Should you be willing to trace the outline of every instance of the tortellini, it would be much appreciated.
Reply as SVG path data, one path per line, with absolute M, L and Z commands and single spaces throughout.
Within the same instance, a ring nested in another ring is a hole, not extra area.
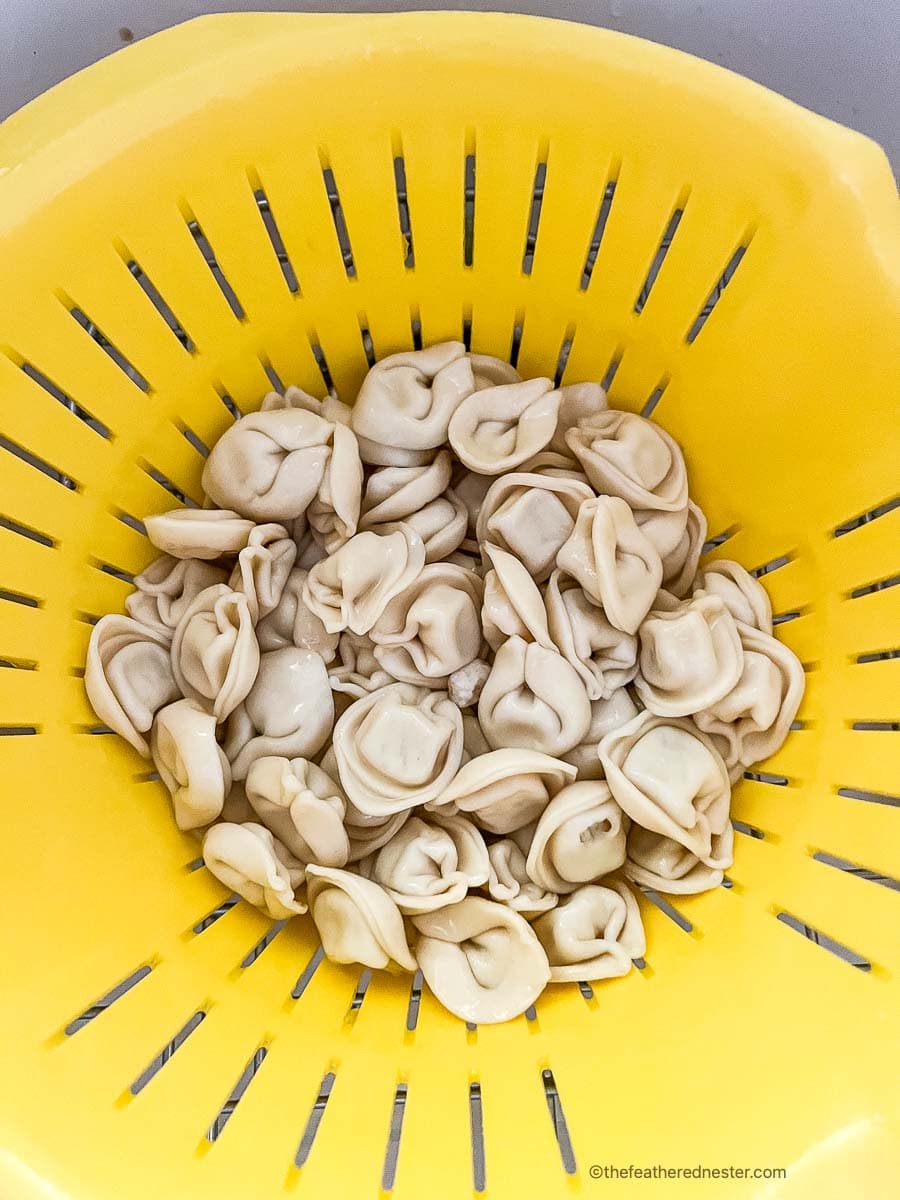
M 394 902 L 380 885 L 364 877 L 346 870 L 310 865 L 306 871 L 309 909 L 329 958 L 338 963 L 356 962 L 371 968 L 415 971 L 416 963 L 408 945 L 402 916 Z
M 603 608 L 610 622 L 625 633 L 635 634 L 652 605 L 662 580 L 662 564 L 660 555 L 636 524 L 631 510 L 623 500 L 614 496 L 602 495 L 582 502 L 572 534 L 557 554 L 557 566 L 577 580 L 592 599 Z
M 431 815 L 427 821 L 417 816 L 410 817 L 395 836 L 374 855 L 365 873 L 381 885 L 404 915 L 433 911 L 464 899 L 470 887 L 477 887 L 487 883 L 490 870 L 487 848 L 482 835 L 471 822 L 462 817 Z
M 421 974 L 439 1002 L 466 1022 L 493 1023 L 528 1012 L 548 982 L 563 987 L 625 974 L 646 949 L 634 888 L 679 896 L 720 887 L 732 862 L 731 786 L 751 765 L 776 753 L 793 725 L 804 688 L 804 667 L 773 635 L 772 605 L 761 583 L 730 559 L 698 566 L 706 544 L 707 518 L 691 497 L 682 449 L 651 420 L 609 407 L 604 387 L 590 380 L 558 387 L 548 378 L 525 378 L 505 360 L 448 342 L 394 355 L 373 365 L 357 394 L 314 396 L 294 386 L 265 396 L 260 410 L 239 418 L 211 449 L 202 471 L 203 505 L 145 517 L 148 538 L 163 553 L 137 576 L 127 613 L 100 618 L 89 639 L 84 684 L 99 719 L 151 760 L 170 796 L 176 826 L 203 841 L 203 860 L 223 884 L 276 921 L 309 912 L 325 954 L 336 962 Z
M 527 874 L 525 854 L 512 838 L 502 838 L 492 843 L 488 848 L 490 871 L 488 882 L 488 892 L 492 899 L 505 904 L 528 920 L 555 907 L 559 900 L 557 893 L 545 890 L 531 880 Z
M 128 617 L 111 614 L 100 619 L 92 630 L 85 667 L 85 685 L 89 701 L 98 717 L 111 729 L 125 739 L 144 757 L 150 757 L 145 734 L 150 730 L 155 713 L 180 695 L 172 670 L 168 635 Z
M 203 838 L 203 857 L 205 865 L 221 882 L 255 906 L 261 908 L 273 919 L 284 919 L 307 912 L 307 906 L 296 899 L 295 890 L 302 881 L 303 870 L 276 840 L 268 829 L 254 821 L 240 824 L 222 822 L 211 827 Z
M 359 523 L 360 530 L 372 529 L 381 524 L 400 521 L 419 511 L 442 495 L 450 484 L 452 472 L 452 460 L 448 451 L 440 451 L 431 463 L 422 466 L 402 467 L 386 467 L 375 470 L 368 479 L 362 499 L 362 516 Z
M 533 930 L 522 916 L 505 905 L 472 895 L 453 905 L 413 917 L 413 923 L 419 934 L 415 949 L 419 966 L 428 985 L 441 1003 L 461 1019 L 477 1024 L 494 1023 L 507 1020 L 522 1013 L 533 1004 L 550 978 L 550 969 L 546 954 Z
M 358 534 L 347 542 L 335 553 L 311 568 L 303 587 L 303 599 L 307 607 L 320 618 L 329 634 L 348 629 L 355 634 L 367 634 L 392 598 L 404 590 L 419 574 L 425 562 L 425 548 L 420 536 L 407 525 L 400 523 L 393 531 L 382 536 L 370 531 Z
M 550 379 L 536 379 L 514 383 L 498 385 L 475 392 L 461 402 L 449 422 L 448 434 L 450 443 L 459 460 L 472 470 L 482 474 L 495 475 L 511 471 L 549 443 L 556 428 L 560 398 Z
M 257 525 L 248 539 L 247 545 L 239 552 L 237 562 L 229 581 L 231 588 L 247 597 L 250 618 L 254 624 L 274 611 L 278 606 L 297 555 L 297 546 L 284 527 L 276 524 Z
M 136 591 L 126 598 L 125 605 L 129 615 L 143 625 L 148 626 L 170 638 L 184 613 L 199 593 L 209 587 L 227 582 L 227 571 L 206 561 L 194 559 L 178 559 L 166 554 L 156 559 L 135 578 Z
M 183 695 L 211 705 L 217 721 L 224 721 L 247 696 L 255 682 L 261 661 L 249 601 L 246 595 L 225 585 L 215 585 L 200 593 L 188 608 L 174 633 L 171 650 L 171 660 L 175 678 Z
M 288 647 L 261 655 L 258 676 L 245 701 L 233 713 L 228 723 L 224 748 L 231 762 L 234 779 L 245 779 L 253 762 L 263 756 L 278 755 L 290 758 L 314 756 L 325 743 L 331 732 L 334 720 L 333 699 L 326 668 L 321 656 L 314 652 L 294 647 Z
M 773 631 L 771 602 L 763 586 L 738 563 L 725 559 L 714 561 L 702 570 L 697 577 L 695 586 L 707 593 L 719 596 L 736 621 L 755 627 L 761 632 L 771 635 Z
M 476 529 L 479 542 L 498 546 L 512 554 L 522 562 L 536 583 L 544 583 L 557 564 L 557 555 L 573 533 L 581 505 L 594 497 L 588 485 L 575 480 L 519 471 L 498 479 L 485 496 L 479 512 Z
M 463 747 L 462 714 L 444 693 L 397 682 L 355 701 L 337 722 L 332 736 L 342 786 L 350 799 L 363 812 L 374 816 L 385 815 L 423 804 L 438 797 L 459 769 Z
M 592 485 L 599 494 L 619 497 L 632 508 L 671 511 L 685 510 L 688 498 L 687 474 L 681 449 L 665 431 L 651 421 L 627 411 L 608 410 L 583 419 L 566 433 L 566 443 L 581 463 Z
M 671 838 L 700 858 L 710 855 L 713 836 L 722 832 L 729 820 L 730 782 L 726 766 L 711 740 L 686 718 L 663 718 L 644 711 L 627 724 L 607 734 L 600 744 L 599 754 L 613 798 L 631 820 L 645 829 Z
M 720 832 L 713 835 L 710 853 L 701 859 L 686 849 L 679 842 L 635 825 L 631 828 L 626 845 L 627 858 L 622 871 L 626 877 L 641 886 L 664 893 L 677 894 L 694 894 L 719 886 L 724 879 L 724 870 L 731 866 L 733 859 L 733 827 L 729 821 Z
M 478 716 L 488 742 L 495 748 L 521 746 L 556 755 L 567 752 L 582 741 L 590 725 L 590 703 L 584 684 L 575 669 L 557 652 L 534 643 L 526 643 L 521 637 L 511 637 L 497 651 L 492 669 L 479 698 Z
M 681 604 L 672 611 L 652 612 L 640 627 L 640 674 L 635 681 L 635 690 L 646 708 L 659 716 L 687 716 L 714 705 L 732 690 L 741 676 L 744 657 L 737 625 L 722 601 L 716 596 L 699 595 Z
M 533 927 L 548 957 L 551 982 L 592 981 L 624 975 L 630 971 L 633 959 L 644 957 L 646 940 L 637 902 L 628 887 L 619 881 L 612 881 L 609 886 L 586 884 L 562 899 L 558 906 L 535 921 Z
M 424 451 L 439 447 L 447 440 L 449 423 L 458 406 L 475 389 L 472 368 L 462 342 L 449 342 L 422 350 L 395 354 L 378 362 L 367 375 L 352 410 L 351 425 L 356 434 L 370 443 L 413 451 Z M 380 458 L 367 456 L 363 442 L 364 459 L 378 463 Z
M 144 522 L 148 537 L 152 544 L 170 556 L 181 559 L 213 560 L 225 555 L 239 552 L 247 543 L 255 527 L 254 522 L 230 510 L 205 510 L 193 508 L 184 508 L 145 517 Z
M 627 819 L 611 794 L 609 786 L 604 781 L 584 781 L 570 784 L 553 798 L 538 818 L 526 860 L 526 873 L 540 888 L 560 894 L 571 892 L 579 885 L 599 879 L 620 867 L 625 860 L 626 850 Z
M 743 650 L 741 675 L 728 693 L 695 715 L 696 724 L 724 748 L 723 755 L 729 768 L 740 768 L 771 757 L 782 745 L 796 716 L 803 693 L 805 679 L 802 665 L 790 649 L 771 636 L 750 625 L 737 624 Z
M 314 651 L 320 655 L 326 663 L 331 663 L 336 656 L 341 634 L 327 632 L 320 617 L 311 611 L 303 598 L 303 589 L 308 573 L 306 569 L 295 566 L 288 575 L 276 607 L 257 623 L 256 632 L 259 648 L 262 653 L 291 646 Z
M 331 456 L 335 425 L 304 409 L 290 408 L 253 413 L 241 418 L 228 428 L 212 449 L 205 463 L 202 478 L 203 491 L 219 506 L 232 509 L 257 522 L 282 522 L 302 516 L 319 491 Z
M 415 580 L 388 604 L 370 632 L 375 658 L 395 679 L 433 687 L 445 685 L 450 675 L 464 667 L 478 656 L 482 643 L 480 615 L 482 584 L 478 577 L 460 567 L 442 562 L 425 566 Z
M 328 866 L 343 867 L 349 858 L 349 840 L 343 823 L 346 807 L 346 800 L 339 786 L 322 768 L 304 758 L 289 759 L 281 756 L 265 756 L 254 760 L 248 772 L 246 782 L 247 799 L 259 818 L 279 839 L 294 857 L 304 863 L 313 862 Z
M 554 645 L 581 677 L 590 700 L 607 699 L 617 690 L 633 680 L 637 672 L 637 638 L 623 632 L 611 624 L 603 611 L 573 579 L 568 579 L 555 570 L 546 588 L 546 611 L 549 630 Z
M 510 833 L 536 820 L 547 806 L 552 796 L 575 777 L 575 768 L 541 752 L 520 748 L 507 748 L 479 754 L 461 767 L 450 784 L 427 807 L 439 813 L 461 812 L 471 816 L 483 829 L 496 834 Z
M 216 740 L 216 722 L 214 716 L 193 699 L 179 699 L 159 712 L 154 722 L 151 736 L 152 756 L 161 779 L 171 796 L 177 828 L 187 831 L 208 826 L 220 816 L 231 785 L 232 778 L 229 762 Z

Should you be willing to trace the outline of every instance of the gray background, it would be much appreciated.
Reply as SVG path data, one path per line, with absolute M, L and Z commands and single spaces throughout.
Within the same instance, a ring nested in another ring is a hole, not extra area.
M 301 0 L 85 0 L 0 0 L 0 119 L 61 78 L 132 41 L 201 13 L 242 10 L 359 12 L 433 8 L 480 10 L 500 9 L 557 16 L 632 33 L 697 54 L 753 78 L 826 115 L 871 135 L 886 148 L 897 172 L 900 165 L 900 0 L 505 0 L 434 0 L 419 5 L 408 0 L 322 0 L 310 3 Z

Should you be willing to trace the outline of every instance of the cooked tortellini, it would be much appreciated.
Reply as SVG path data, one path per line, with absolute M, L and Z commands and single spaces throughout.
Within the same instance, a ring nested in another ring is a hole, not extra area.
M 461 760 L 463 745 L 462 714 L 445 693 L 398 682 L 356 700 L 335 724 L 333 742 L 341 782 L 347 795 L 360 810 L 371 815 L 384 815 L 425 803 L 437 797 L 455 775 Z
M 724 885 L 734 854 L 730 791 L 753 764 L 775 754 L 794 726 L 804 688 L 804 667 L 773 634 L 772 607 L 763 585 L 735 561 L 700 562 L 708 549 L 706 516 L 690 496 L 683 451 L 662 428 L 633 412 L 610 409 L 604 387 L 591 379 L 565 386 L 523 375 L 505 360 L 447 342 L 395 354 L 373 365 L 356 394 L 316 397 L 295 386 L 268 394 L 214 444 L 202 471 L 203 504 L 144 517 L 148 539 L 162 553 L 139 573 L 123 614 L 98 618 L 88 644 L 84 684 L 97 718 L 155 764 L 179 830 L 203 841 L 203 861 L 224 887 L 279 922 L 306 914 L 332 961 L 421 974 L 440 1004 L 467 1022 L 490 1023 L 528 1012 L 548 983 L 563 988 L 624 974 L 646 952 L 642 917 L 631 888 L 686 896 Z
M 283 522 L 304 515 L 319 491 L 332 453 L 335 425 L 304 409 L 290 408 L 253 413 L 241 418 L 228 428 L 212 449 L 203 469 L 202 482 L 206 494 L 223 509 L 231 509 L 256 522 Z
M 311 568 L 303 587 L 303 598 L 307 607 L 318 616 L 330 634 L 348 629 L 357 634 L 368 633 L 392 598 L 404 590 L 419 574 L 425 562 L 425 547 L 419 535 L 407 525 L 399 523 L 393 531 L 382 536 L 370 531 L 359 533 L 344 544 L 338 551 Z
M 478 577 L 460 567 L 444 563 L 427 564 L 414 581 L 389 603 L 370 631 L 375 658 L 396 680 L 436 687 L 445 685 L 450 675 L 477 659 L 482 643 L 480 613 L 483 586 Z
M 449 342 L 422 350 L 396 354 L 382 360 L 373 367 L 364 381 L 352 410 L 351 422 L 353 430 L 368 443 L 414 451 L 423 451 L 440 447 L 447 439 L 450 420 L 462 401 L 474 391 L 474 378 L 471 364 L 462 342 Z M 364 443 L 364 459 L 378 463 L 381 458 L 366 456 Z
M 171 648 L 171 661 L 175 678 L 182 693 L 210 705 L 218 721 L 224 721 L 247 696 L 255 682 L 261 660 L 248 597 L 226 585 L 215 585 L 199 593 L 186 611 L 174 633 Z
M 686 508 L 688 497 L 687 473 L 681 450 L 673 438 L 652 421 L 626 411 L 606 410 L 582 419 L 566 433 L 566 443 L 580 461 L 589 480 L 598 493 L 622 498 L 632 509 L 680 511 Z
M 549 443 L 556 429 L 560 398 L 550 379 L 535 379 L 527 381 L 497 385 L 475 392 L 462 401 L 450 420 L 448 434 L 450 443 L 459 460 L 475 472 L 488 475 L 496 475 L 513 470 Z
M 214 716 L 194 700 L 180 699 L 161 710 L 156 716 L 151 735 L 152 756 L 161 779 L 171 796 L 177 828 L 187 831 L 207 827 L 221 815 L 232 779 L 229 761 L 216 740 L 216 722 Z
M 502 838 L 492 843 L 488 848 L 490 870 L 488 882 L 488 892 L 492 899 L 505 904 L 529 920 L 536 916 L 553 908 L 560 900 L 556 892 L 545 890 L 528 877 L 526 866 L 526 857 L 519 845 L 511 838 Z
M 624 975 L 630 971 L 634 959 L 644 957 L 646 940 L 637 902 L 628 887 L 620 881 L 611 881 L 609 886 L 585 885 L 563 898 L 557 907 L 535 920 L 533 927 L 548 957 L 551 982 L 592 981 Z
M 594 497 L 590 487 L 580 481 L 535 473 L 517 472 L 498 479 L 485 496 L 478 515 L 476 530 L 479 543 L 495 545 L 517 557 L 537 583 L 543 583 L 556 567 L 558 554 L 573 532 L 581 505 Z
M 618 629 L 609 622 L 602 608 L 593 601 L 576 581 L 555 570 L 549 581 L 546 590 L 546 613 L 550 635 L 556 648 L 577 672 L 584 684 L 590 700 L 607 699 L 617 690 L 632 681 L 637 672 L 637 638 Z
M 652 605 L 662 580 L 662 561 L 657 550 L 637 526 L 631 510 L 624 500 L 613 496 L 602 495 L 581 503 L 574 529 L 557 555 L 557 565 L 581 584 L 588 596 L 603 608 L 610 622 L 625 633 L 635 634 Z
M 333 699 L 326 668 L 320 655 L 297 647 L 288 647 L 261 655 L 257 679 L 245 700 L 229 718 L 224 745 L 235 779 L 245 779 L 252 763 L 258 758 L 269 755 L 310 758 L 319 751 L 330 735 L 334 721 Z
M 495 748 L 521 746 L 556 755 L 564 753 L 580 743 L 587 732 L 590 722 L 590 702 L 584 684 L 575 669 L 557 652 L 534 643 L 526 643 L 521 637 L 511 637 L 497 650 L 493 667 L 479 698 L 478 716 L 488 742 Z
M 366 875 L 382 886 L 404 915 L 433 911 L 464 899 L 470 887 L 477 887 L 486 884 L 490 871 L 488 852 L 482 835 L 471 822 L 460 816 L 441 817 L 433 814 L 427 820 L 413 815 L 402 827 L 364 866 Z
M 225 555 L 239 552 L 247 543 L 256 523 L 230 510 L 204 510 L 193 508 L 182 508 L 155 515 L 146 515 L 144 522 L 148 537 L 152 544 L 165 553 L 179 559 L 213 560 Z
M 737 625 L 722 600 L 715 596 L 699 595 L 670 611 L 651 612 L 640 628 L 640 674 L 635 680 L 635 690 L 646 709 L 660 716 L 686 716 L 711 706 L 731 692 L 741 676 L 744 656 Z
M 339 785 L 320 767 L 304 758 L 289 759 L 282 756 L 265 756 L 255 760 L 248 771 L 245 788 L 247 799 L 259 818 L 287 848 L 291 854 L 303 863 L 314 862 L 328 866 L 343 867 L 349 858 L 349 840 L 343 823 L 347 802 Z
M 295 897 L 295 890 L 303 881 L 304 872 L 301 864 L 295 862 L 267 828 L 255 822 L 240 824 L 221 822 L 211 827 L 204 836 L 202 854 L 206 867 L 226 886 L 274 919 L 284 919 L 307 912 L 307 906 Z
M 261 653 L 293 646 L 314 651 L 320 655 L 326 663 L 331 663 L 335 658 L 341 634 L 328 632 L 318 615 L 310 610 L 303 597 L 303 589 L 308 573 L 306 569 L 295 566 L 286 578 L 277 606 L 258 622 L 256 629 L 257 640 Z
M 711 740 L 688 719 L 660 717 L 644 711 L 627 724 L 607 734 L 599 746 L 599 754 L 613 798 L 632 821 L 645 829 L 671 838 L 701 858 L 710 854 L 714 835 L 722 832 L 729 819 L 730 783 L 726 766 Z
M 310 864 L 306 869 L 308 901 L 311 915 L 320 935 L 325 952 L 334 962 L 345 963 L 355 962 L 371 968 L 415 971 L 416 963 L 408 944 L 401 913 L 386 891 L 377 883 L 351 871 Z
M 178 559 L 166 554 L 156 559 L 135 578 L 136 591 L 126 597 L 125 606 L 129 615 L 143 625 L 148 626 L 170 638 L 185 612 L 199 593 L 207 588 L 227 581 L 229 572 L 206 561 L 194 559 Z
M 150 757 L 145 735 L 150 729 L 156 712 L 181 696 L 172 669 L 168 635 L 128 617 L 111 613 L 100 619 L 92 630 L 85 666 L 85 685 L 89 701 L 100 720 L 126 740 L 144 757 Z
M 505 905 L 472 895 L 453 905 L 412 917 L 419 935 L 415 947 L 418 963 L 427 984 L 447 1009 L 467 1022 L 485 1024 L 505 1021 L 522 1013 L 533 1004 L 550 978 L 550 969 L 546 954 L 532 928 L 522 916 Z
M 717 701 L 695 714 L 696 724 L 724 748 L 723 755 L 729 768 L 741 768 L 771 757 L 782 745 L 796 716 L 803 693 L 805 676 L 802 665 L 792 651 L 772 636 L 750 625 L 737 624 L 743 652 L 741 673 L 733 688 Z
M 492 833 L 503 834 L 512 832 L 536 820 L 556 793 L 568 782 L 574 779 L 575 770 L 569 765 L 540 752 L 522 748 L 507 748 L 479 754 L 463 765 L 450 784 L 427 807 L 437 812 L 461 812 L 470 815 L 480 827 Z
M 526 870 L 529 877 L 543 889 L 561 894 L 573 891 L 578 885 L 599 879 L 620 867 L 625 859 L 628 821 L 604 781 L 574 782 L 557 793 L 538 818 L 527 855 Z

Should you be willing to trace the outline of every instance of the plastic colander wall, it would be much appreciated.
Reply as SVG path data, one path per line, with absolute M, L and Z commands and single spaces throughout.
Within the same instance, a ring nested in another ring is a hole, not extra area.
M 896 1137 L 897 893 L 898 602 L 897 415 L 900 230 L 890 169 L 875 145 L 737 77 L 673 51 L 594 29 L 518 17 L 417 14 L 373 17 L 242 16 L 204 19 L 126 50 L 38 100 L 0 129 L 0 761 L 2 765 L 0 1194 L 13 1200 L 321 1196 L 435 1196 L 698 1195 L 697 1181 L 594 1182 L 594 1163 L 789 1167 L 787 1181 L 720 1180 L 716 1197 L 886 1195 Z M 97 728 L 79 678 L 93 618 L 122 606 L 130 578 L 154 556 L 139 518 L 199 495 L 203 451 L 277 379 L 351 398 L 373 355 L 458 336 L 533 373 L 607 380 L 613 404 L 653 414 L 686 448 L 694 493 L 710 517 L 711 550 L 765 574 L 782 636 L 807 666 L 807 696 L 786 746 L 735 789 L 738 847 L 727 887 L 662 908 L 642 897 L 649 944 L 644 968 L 613 984 L 551 987 L 533 1014 L 501 1027 L 466 1029 L 412 981 L 321 962 L 308 918 L 280 929 L 197 869 L 197 843 L 175 830 L 165 790 L 128 746 Z

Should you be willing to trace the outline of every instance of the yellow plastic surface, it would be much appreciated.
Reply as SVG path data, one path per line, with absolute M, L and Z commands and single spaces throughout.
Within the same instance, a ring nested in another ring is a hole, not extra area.
M 0 734 L 3 821 L 0 842 L 0 1196 L 5 1200 L 129 1200 L 379 1196 L 391 1126 L 403 1119 L 392 1193 L 407 1200 L 473 1194 L 472 1110 L 481 1112 L 487 1197 L 587 1196 L 794 1199 L 888 1195 L 897 1177 L 898 894 L 882 883 L 813 858 L 820 851 L 881 876 L 900 876 L 898 768 L 898 587 L 869 588 L 897 578 L 900 510 L 882 511 L 896 490 L 900 236 L 893 179 L 878 147 L 740 78 L 676 52 L 596 29 L 519 17 L 422 14 L 372 17 L 236 16 L 203 19 L 130 48 L 56 88 L 0 128 Z M 726 541 L 712 552 L 754 567 L 789 559 L 765 577 L 785 639 L 809 670 L 801 723 L 779 754 L 735 790 L 734 817 L 765 836 L 738 836 L 731 888 L 671 902 L 694 926 L 689 933 L 642 897 L 649 942 L 645 969 L 583 995 L 576 985 L 549 988 L 531 1020 L 469 1031 L 423 993 L 415 1030 L 407 1030 L 410 979 L 376 975 L 357 1004 L 358 970 L 321 963 L 298 1000 L 291 993 L 317 945 L 310 923 L 294 920 L 252 963 L 246 957 L 270 924 L 242 902 L 197 934 L 192 928 L 224 899 L 219 883 L 190 865 L 199 846 L 175 829 L 164 788 L 121 740 L 96 735 L 80 677 L 92 616 L 121 608 L 129 586 L 103 567 L 137 573 L 155 553 L 127 520 L 175 504 L 150 469 L 197 499 L 202 459 L 185 430 L 209 446 L 231 421 L 223 396 L 250 410 L 268 387 L 266 368 L 321 395 L 318 345 L 338 390 L 349 398 L 366 370 L 363 331 L 378 356 L 412 345 L 414 321 L 425 344 L 464 333 L 478 350 L 508 356 L 515 333 L 523 371 L 553 374 L 566 344 L 565 381 L 603 377 L 617 359 L 611 401 L 653 414 L 687 449 L 693 493 Z M 591 1165 L 788 1167 L 788 1180 L 592 1180 Z M 205 1135 L 258 1047 L 269 1051 L 215 1142 Z M 207 1015 L 136 1095 L 129 1087 L 197 1011 Z M 566 1172 L 544 1087 L 550 1069 L 577 1165 Z M 522 270 L 538 163 L 547 169 L 532 269 Z M 300 290 L 291 291 L 253 192 L 265 194 Z M 776 918 L 785 913 L 857 953 L 857 968 Z M 294 1162 L 326 1073 L 335 1074 L 306 1163 Z M 739 246 L 747 249 L 697 337 L 687 336 Z M 413 255 L 402 237 L 393 159 L 403 157 Z M 471 265 L 466 265 L 465 158 L 475 156 Z M 324 169 L 331 170 L 352 257 L 342 257 Z M 605 191 L 613 196 L 586 288 L 582 277 Z M 644 284 L 675 210 L 683 212 L 648 297 Z M 141 285 L 148 279 L 191 339 L 186 349 Z M 141 967 L 151 968 L 116 1002 L 91 1007 Z

